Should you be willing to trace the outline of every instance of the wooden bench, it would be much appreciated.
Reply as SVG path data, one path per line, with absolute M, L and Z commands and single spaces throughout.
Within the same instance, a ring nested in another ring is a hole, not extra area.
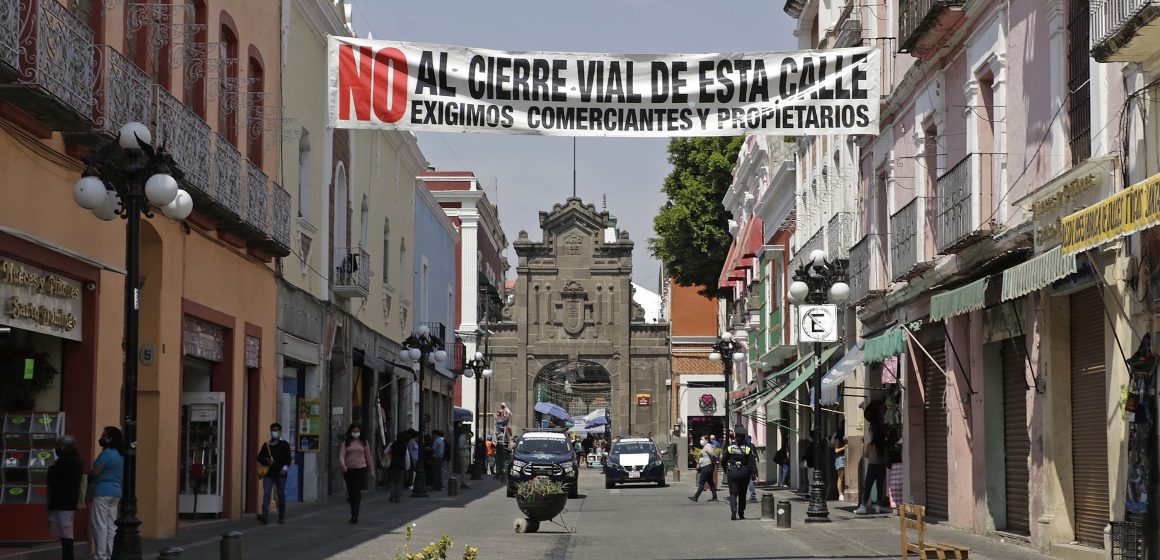
M 943 560 L 952 559 L 964 560 L 968 559 L 969 547 L 934 542 L 925 540 L 925 506 L 912 504 L 899 504 L 899 514 L 901 529 L 902 559 L 907 560 L 913 552 L 922 560 L 935 559 Z M 908 529 L 914 529 L 916 533 L 916 542 L 910 542 L 908 538 Z

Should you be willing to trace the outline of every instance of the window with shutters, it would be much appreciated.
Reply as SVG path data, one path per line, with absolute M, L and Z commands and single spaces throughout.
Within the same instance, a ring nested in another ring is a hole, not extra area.
M 1068 120 L 1069 143 L 1072 166 L 1082 162 L 1090 157 L 1091 144 L 1090 85 L 1090 53 L 1089 48 L 1090 0 L 1069 0 L 1067 44 L 1068 60 Z

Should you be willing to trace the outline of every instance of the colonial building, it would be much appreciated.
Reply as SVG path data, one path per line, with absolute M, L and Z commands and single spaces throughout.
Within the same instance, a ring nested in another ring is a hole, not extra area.
M 670 375 L 669 324 L 645 322 L 644 308 L 634 302 L 631 279 L 633 243 L 624 231 L 608 239 L 605 234 L 610 217 L 575 197 L 540 214 L 542 241 L 532 241 L 523 230 L 514 244 L 518 257 L 516 285 L 490 340 L 495 375 L 492 385 L 493 400 L 507 402 L 512 412 L 515 431 L 558 422 L 535 409 L 535 404 L 548 401 L 564 408 L 572 417 L 581 417 L 603 407 L 608 411 L 612 433 L 652 435 L 663 445 L 671 425 L 666 383 Z

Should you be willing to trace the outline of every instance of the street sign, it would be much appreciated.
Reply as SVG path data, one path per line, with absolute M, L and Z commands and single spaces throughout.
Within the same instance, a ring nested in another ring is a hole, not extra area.
M 798 306 L 799 312 L 799 330 L 801 342 L 837 342 L 837 306 L 832 304 L 826 305 L 804 305 Z

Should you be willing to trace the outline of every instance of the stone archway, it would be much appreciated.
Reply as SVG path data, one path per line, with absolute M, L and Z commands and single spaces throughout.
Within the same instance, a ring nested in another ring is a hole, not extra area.
M 590 413 L 602 408 L 606 409 L 612 405 L 612 375 L 601 365 L 590 361 L 574 360 L 558 360 L 540 369 L 533 382 L 533 402 L 550 402 L 561 406 L 573 417 L 579 420 Z M 547 418 L 539 413 L 534 413 L 533 425 L 540 426 Z

